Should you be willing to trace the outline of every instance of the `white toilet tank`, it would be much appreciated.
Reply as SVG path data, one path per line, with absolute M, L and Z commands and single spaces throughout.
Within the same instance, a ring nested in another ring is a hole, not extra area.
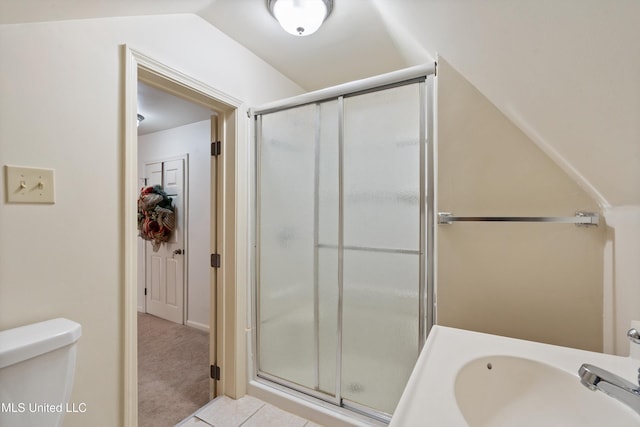
M 81 334 L 81 325 L 63 317 L 7 330 L 0 331 L 0 426 L 15 427 L 60 427 L 65 413 L 70 412 L 69 399 L 73 382 L 76 357 L 76 344 Z

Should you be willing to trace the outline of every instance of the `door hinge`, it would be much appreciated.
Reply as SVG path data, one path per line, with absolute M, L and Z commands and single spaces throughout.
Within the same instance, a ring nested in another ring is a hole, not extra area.
M 147 289 L 145 286 L 144 290 L 144 294 L 146 297 L 147 293 Z
M 221 154 L 221 141 L 216 141 L 211 143 L 211 156 L 217 156 Z
M 220 254 L 211 254 L 211 267 L 216 268 L 220 268 L 221 266 L 221 258 Z
M 210 378 L 218 381 L 220 380 L 220 367 L 216 365 L 211 365 L 210 368 Z

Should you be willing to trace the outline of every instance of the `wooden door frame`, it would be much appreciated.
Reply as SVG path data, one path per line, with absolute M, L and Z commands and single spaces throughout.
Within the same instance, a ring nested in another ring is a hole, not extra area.
M 123 426 L 136 427 L 138 422 L 137 351 L 137 196 L 138 161 L 137 156 L 137 90 L 138 80 L 216 111 L 220 118 L 220 135 L 222 154 L 216 159 L 216 185 L 211 187 L 211 200 L 215 207 L 215 228 L 216 242 L 212 242 L 212 251 L 222 254 L 221 267 L 212 271 L 210 335 L 211 348 L 221 372 L 221 376 L 215 387 L 217 392 L 237 399 L 246 393 L 246 362 L 247 352 L 243 321 L 246 315 L 246 290 L 241 286 L 237 286 L 238 277 L 243 278 L 246 270 L 241 252 L 243 231 L 238 228 L 238 213 L 245 214 L 242 208 L 244 203 L 237 193 L 237 159 L 238 140 L 247 139 L 247 128 L 241 124 L 239 111 L 245 111 L 246 107 L 241 101 L 172 68 L 128 46 L 123 44 L 124 84 L 124 102 L 122 163 L 123 167 L 122 190 L 122 216 L 123 232 L 122 236 L 123 336 Z

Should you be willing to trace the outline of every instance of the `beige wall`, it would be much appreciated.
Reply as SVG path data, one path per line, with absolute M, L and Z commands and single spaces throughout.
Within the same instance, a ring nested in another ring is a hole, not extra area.
M 437 226 L 437 324 L 597 351 L 602 351 L 603 252 L 605 240 L 605 227 L 579 227 L 569 224 L 533 223 L 457 223 Z M 437 209 L 463 216 L 572 216 L 576 210 L 599 211 L 597 204 L 524 134 L 449 64 L 440 57 L 438 65 L 438 144 Z
M 84 330 L 79 342 L 76 376 L 71 402 L 87 404 L 85 414 L 68 414 L 64 426 L 122 426 L 124 390 L 123 351 L 124 330 L 123 317 L 123 180 L 123 43 L 130 47 L 242 101 L 251 106 L 300 93 L 301 89 L 257 57 L 195 15 L 168 15 L 161 16 L 0 25 L 0 164 L 55 168 L 56 200 L 55 205 L 13 205 L 0 200 L 0 330 L 60 316 L 79 322 Z M 5 191 L 3 172 L 0 176 L 0 188 Z

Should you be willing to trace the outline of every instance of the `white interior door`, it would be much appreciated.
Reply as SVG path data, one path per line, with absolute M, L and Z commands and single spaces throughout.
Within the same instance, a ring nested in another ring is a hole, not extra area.
M 184 172 L 184 159 L 180 159 L 163 161 L 145 164 L 145 174 L 148 180 L 147 185 L 161 185 L 166 194 L 172 198 L 176 219 L 175 229 L 169 242 L 162 243 L 156 252 L 150 242 L 146 242 L 146 277 L 145 281 L 146 293 L 146 309 L 148 313 L 180 324 L 184 324 L 184 289 L 185 285 L 184 264 L 185 253 L 184 236 L 185 216 L 184 189 L 185 185 Z

